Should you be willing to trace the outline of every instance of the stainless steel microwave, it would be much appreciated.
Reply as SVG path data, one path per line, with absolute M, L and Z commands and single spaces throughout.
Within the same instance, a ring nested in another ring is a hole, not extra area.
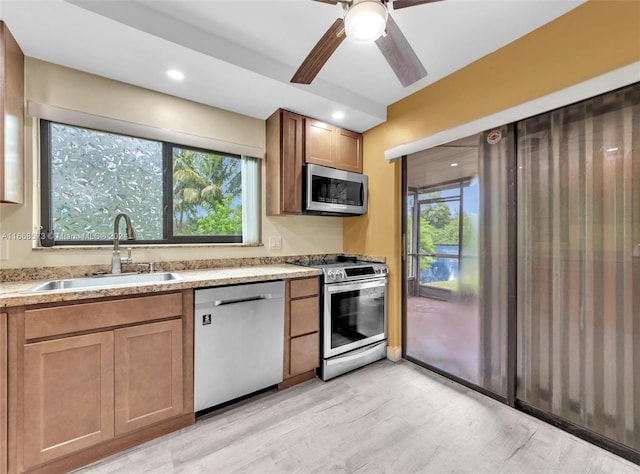
M 309 214 L 315 214 L 339 216 L 359 215 L 366 214 L 368 209 L 368 177 L 363 174 L 346 171 L 313 164 L 304 165 L 303 212 Z

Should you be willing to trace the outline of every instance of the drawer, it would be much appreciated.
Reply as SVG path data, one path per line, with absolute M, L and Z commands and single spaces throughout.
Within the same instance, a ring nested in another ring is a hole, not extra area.
M 290 341 L 290 371 L 291 375 L 300 374 L 319 367 L 319 334 L 316 332 L 308 335 L 292 338 Z
M 290 319 L 291 323 L 290 328 L 290 333 L 291 337 L 299 336 L 300 335 L 319 331 L 319 297 L 315 297 L 293 300 L 290 303 Z
M 182 316 L 182 293 L 166 294 L 81 304 L 52 307 L 25 311 L 25 340 L 33 339 L 93 330 L 122 325 L 127 325 L 152 320 L 178 317 Z
M 318 277 L 309 278 L 290 280 L 290 299 L 299 298 L 309 296 L 314 296 L 319 294 L 319 281 Z

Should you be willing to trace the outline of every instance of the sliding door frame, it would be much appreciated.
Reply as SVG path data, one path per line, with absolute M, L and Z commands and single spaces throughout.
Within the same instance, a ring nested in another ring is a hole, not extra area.
M 508 260 L 507 349 L 507 396 L 503 397 L 480 386 L 455 376 L 407 355 L 407 263 L 408 263 L 406 242 L 407 234 L 407 155 L 402 157 L 401 189 L 402 193 L 401 205 L 402 259 L 401 305 L 402 317 L 402 357 L 415 364 L 423 367 L 444 377 L 501 402 L 561 429 L 630 461 L 640 465 L 640 453 L 612 439 L 550 413 L 537 408 L 517 399 L 517 365 L 518 361 L 517 332 L 517 278 L 518 274 L 517 255 L 518 194 L 517 181 L 517 122 L 531 117 L 525 117 L 508 125 L 508 210 L 507 224 L 508 234 L 507 244 Z M 609 91 L 599 95 L 607 94 L 615 91 Z
M 405 154 L 401 159 L 401 188 L 402 192 L 401 207 L 401 233 L 402 251 L 401 266 L 402 278 L 401 282 L 402 340 L 402 357 L 409 361 L 494 399 L 513 407 L 516 405 L 517 362 L 517 308 L 516 304 L 517 276 L 517 263 L 515 258 L 509 258 L 507 266 L 508 277 L 507 326 L 507 361 L 507 371 L 506 396 L 491 391 L 479 385 L 449 373 L 429 364 L 414 358 L 407 354 L 407 292 L 408 288 L 407 279 L 407 272 L 410 260 L 407 254 L 407 239 L 413 238 L 407 232 L 407 164 L 408 158 Z M 508 125 L 508 146 L 507 150 L 508 156 L 507 172 L 508 206 L 507 227 L 508 237 L 507 241 L 508 249 L 508 255 L 515 255 L 517 242 L 516 238 L 517 224 L 517 175 L 515 123 Z

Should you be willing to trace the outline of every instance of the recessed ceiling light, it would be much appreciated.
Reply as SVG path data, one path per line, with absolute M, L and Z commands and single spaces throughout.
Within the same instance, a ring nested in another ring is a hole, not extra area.
M 344 114 L 345 113 L 337 111 L 339 112 L 334 112 L 332 115 L 333 118 L 337 120 L 340 120 L 344 118 Z
M 175 80 L 183 80 L 184 78 L 184 74 L 180 71 L 172 69 L 167 71 L 167 75 L 171 78 Z
M 457 167 L 458 165 L 458 163 L 451 163 L 450 166 L 453 167 Z

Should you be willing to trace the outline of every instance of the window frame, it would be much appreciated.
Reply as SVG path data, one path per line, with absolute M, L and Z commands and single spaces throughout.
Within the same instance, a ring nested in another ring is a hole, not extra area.
M 142 137 L 77 125 L 68 124 L 51 120 L 40 119 L 40 160 L 41 178 L 40 211 L 42 234 L 48 234 L 53 228 L 51 209 L 51 163 L 50 158 L 51 124 L 56 124 L 98 132 L 154 141 L 162 145 L 162 239 L 145 239 L 127 240 L 121 239 L 121 245 L 125 242 L 127 246 L 147 245 L 192 244 L 237 244 L 243 242 L 243 234 L 237 235 L 195 236 L 173 236 L 173 149 L 176 147 L 209 154 L 215 154 L 240 160 L 243 167 L 245 158 L 238 154 L 217 151 L 189 145 Z M 54 240 L 52 246 L 90 246 L 111 245 L 113 240 Z M 245 217 L 243 212 L 243 226 Z

